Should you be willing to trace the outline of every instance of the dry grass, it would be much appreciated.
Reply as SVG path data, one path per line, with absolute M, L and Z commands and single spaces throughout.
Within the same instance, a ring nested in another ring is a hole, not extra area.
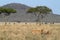
M 4 23 L 0 23 L 0 40 L 60 40 L 60 24 L 40 24 L 38 23 L 38 24 L 37 23 L 16 23 L 14 24 L 14 23 L 11 23 L 6 25 Z M 37 30 L 36 32 L 34 31 L 35 34 L 32 33 L 32 30 Z M 43 32 L 41 32 L 41 30 L 43 30 Z M 48 31 L 49 33 L 46 33 Z M 38 31 L 39 29 L 40 31 Z M 37 31 L 38 31 L 38 32 Z

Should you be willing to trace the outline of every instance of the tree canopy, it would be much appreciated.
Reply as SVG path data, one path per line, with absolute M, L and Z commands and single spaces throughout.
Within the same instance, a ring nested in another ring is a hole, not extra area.
M 38 17 L 37 20 L 39 20 L 39 19 L 40 14 L 42 19 L 43 17 L 42 13 L 43 15 L 44 13 L 46 17 L 47 14 L 49 14 L 53 11 L 51 9 L 46 6 L 36 6 L 38 7 L 28 9 L 27 13 L 32 13 Z M 38 14 L 38 15 L 37 16 L 37 14 Z
M 16 13 L 16 10 L 11 8 L 6 8 L 0 7 L 0 14 L 3 13 L 5 13 L 7 16 L 11 14 L 12 13 Z
M 48 13 L 52 12 L 52 10 L 46 6 L 38 6 L 36 7 L 39 13 L 42 14 L 40 13 L 45 14 L 50 14 Z

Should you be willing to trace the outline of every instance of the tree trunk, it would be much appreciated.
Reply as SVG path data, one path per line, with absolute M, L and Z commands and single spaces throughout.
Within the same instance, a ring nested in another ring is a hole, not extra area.
M 39 20 L 40 18 L 39 19 L 40 15 L 36 16 L 39 18 L 37 18 L 38 22 L 41 21 Z
M 0 13 L 1 15 L 1 11 Z
M 6 22 L 6 17 L 4 15 L 5 23 L 5 27 L 7 23 Z
M 5 26 L 7 24 L 8 18 L 5 17 L 8 17 L 10 13 L 6 13 L 4 14 L 5 16 L 4 15 L 5 21 Z
M 37 22 L 42 22 L 43 16 L 42 14 L 38 14 L 37 17 Z
M 41 18 L 40 19 L 42 20 L 40 20 L 42 24 L 43 15 L 41 13 Z
M 36 22 L 37 22 L 41 21 L 39 20 L 40 14 L 37 14 L 37 18 Z

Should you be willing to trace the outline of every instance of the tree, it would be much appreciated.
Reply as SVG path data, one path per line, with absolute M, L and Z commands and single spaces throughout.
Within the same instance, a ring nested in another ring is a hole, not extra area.
M 6 16 L 10 17 L 8 16 L 12 13 L 16 13 L 16 10 L 11 8 L 4 8 L 5 17 Z M 7 20 L 8 22 L 8 19 Z
M 29 9 L 28 9 L 27 13 L 32 13 L 36 16 L 37 9 L 35 8 L 31 8 Z
M 40 18 L 39 18 L 41 15 L 41 20 L 44 16 L 42 15 L 46 15 L 45 16 L 53 11 L 49 8 L 45 6 L 36 6 L 38 7 L 28 9 L 28 11 L 26 12 L 30 13 L 34 13 L 35 16 L 37 16 L 37 20 L 36 20 L 38 23 Z
M 16 10 L 11 8 L 6 8 L 0 7 L 0 14 L 4 13 L 5 16 L 3 17 L 8 16 L 12 13 L 16 13 Z M 8 19 L 7 18 L 7 20 L 8 20 Z
M 45 6 L 38 6 L 36 7 L 38 11 L 38 16 L 37 14 L 38 18 L 38 22 L 39 20 L 39 16 L 41 16 L 41 19 L 45 17 L 46 15 L 51 13 L 53 11 L 51 9 Z M 44 17 L 44 15 L 45 15 L 45 16 Z

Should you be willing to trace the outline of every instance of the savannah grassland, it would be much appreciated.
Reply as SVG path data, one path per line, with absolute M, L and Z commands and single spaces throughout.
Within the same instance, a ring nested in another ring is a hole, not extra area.
M 56 24 L 58 23 L 54 24 L 47 24 L 33 23 L 8 23 L 6 24 L 2 22 L 1 24 L 0 22 L 0 40 L 60 40 L 60 24 Z M 43 33 L 41 33 L 41 29 L 42 31 L 43 29 Z M 48 31 L 50 33 L 45 33 Z M 39 29 L 40 31 L 38 31 Z M 34 30 L 35 30 L 35 31 L 34 32 Z M 36 30 L 37 30 L 37 31 L 36 32 Z

